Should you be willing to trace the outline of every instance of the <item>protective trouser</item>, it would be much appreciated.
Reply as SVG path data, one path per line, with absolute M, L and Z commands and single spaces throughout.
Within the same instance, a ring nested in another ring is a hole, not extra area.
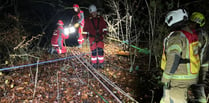
M 84 41 L 83 34 L 82 36 L 83 29 L 84 28 L 80 27 L 78 29 L 78 41 L 79 45 L 83 45 L 82 44 Z
M 94 64 L 98 63 L 96 62 L 98 61 L 100 63 L 104 63 L 104 52 L 103 48 L 97 48 L 93 50 L 92 49 L 91 62 Z
M 163 97 L 161 99 L 160 103 L 187 103 L 187 94 L 188 88 L 184 88 L 176 87 L 166 88 L 166 86 L 164 86 L 163 91 Z

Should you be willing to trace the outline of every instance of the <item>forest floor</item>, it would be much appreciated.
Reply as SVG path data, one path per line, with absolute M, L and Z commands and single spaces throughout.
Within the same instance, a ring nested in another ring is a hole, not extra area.
M 41 65 L 36 68 L 36 66 L 25 68 L 18 69 L 7 72 L 0 73 L 0 102 L 3 103 L 66 103 L 103 103 L 106 101 L 110 103 L 115 103 L 116 101 L 110 96 L 106 90 L 102 88 L 100 84 L 82 68 L 80 64 L 78 64 L 74 61 L 68 60 L 49 64 Z M 108 42 L 105 46 L 105 65 L 104 69 L 98 69 L 99 72 L 103 74 L 107 77 L 123 90 L 138 101 L 140 103 L 158 103 L 162 95 L 162 86 L 160 80 L 162 74 L 160 69 L 155 69 L 152 63 L 150 71 L 148 69 L 148 55 L 142 54 L 137 54 L 136 58 L 136 62 L 134 66 L 132 71 L 130 71 L 130 61 L 127 56 L 118 55 L 118 51 L 122 50 L 121 46 L 114 42 Z M 43 50 L 38 53 L 34 53 L 33 55 L 37 55 L 41 61 L 51 60 L 52 59 L 65 57 L 65 55 L 52 55 Z M 32 58 L 18 58 L 14 65 L 19 65 L 32 63 L 36 63 L 36 59 Z M 84 45 L 82 49 L 76 49 L 79 51 L 88 54 L 83 56 L 84 59 L 90 60 L 88 47 Z M 124 102 L 131 101 L 124 97 L 118 97 Z M 208 85 L 205 93 L 209 93 Z M 83 84 L 81 80 L 87 83 Z M 69 51 L 72 47 L 69 47 Z

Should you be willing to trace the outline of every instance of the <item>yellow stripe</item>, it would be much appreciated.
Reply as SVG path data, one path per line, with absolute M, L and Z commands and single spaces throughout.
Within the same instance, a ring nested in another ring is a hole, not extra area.
M 172 45 L 168 48 L 168 52 L 172 51 L 173 50 L 178 50 L 178 52 L 181 52 L 182 50 L 179 45 L 175 44 L 176 45 Z
M 186 75 L 169 75 L 165 73 L 163 73 L 163 77 L 167 79 L 186 79 L 184 80 L 194 79 L 198 78 L 198 74 Z

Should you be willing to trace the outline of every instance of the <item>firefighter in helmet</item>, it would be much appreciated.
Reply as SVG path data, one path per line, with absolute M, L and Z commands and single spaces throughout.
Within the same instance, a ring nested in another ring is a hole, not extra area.
M 206 75 L 206 74 L 208 70 L 208 64 L 209 60 L 208 59 L 209 57 L 207 57 L 207 53 L 209 52 L 208 49 L 208 43 L 209 45 L 208 38 L 208 34 L 204 31 L 203 27 L 205 24 L 205 18 L 203 14 L 199 12 L 193 12 L 191 16 L 190 17 L 190 21 L 189 25 L 191 29 L 197 33 L 198 35 L 199 40 L 202 45 L 201 44 L 200 61 L 201 65 L 200 68 L 198 84 L 193 85 L 192 88 L 193 93 L 195 97 L 195 103 L 207 103 L 207 101 L 204 88 L 204 82 Z
M 84 19 L 84 13 L 80 8 L 78 4 L 75 4 L 73 5 L 74 11 L 78 14 L 76 15 L 78 19 L 73 21 L 74 23 L 75 21 L 74 27 L 78 28 L 78 38 L 79 48 L 83 47 L 82 46 L 83 41 L 84 43 L 84 39 L 82 34 L 84 26 L 84 22 L 85 24 Z
M 172 29 L 172 31 L 164 40 L 164 46 L 162 58 L 161 63 L 161 67 L 163 70 L 162 81 L 164 84 L 163 92 L 163 96 L 161 99 L 160 103 L 187 103 L 188 101 L 188 97 L 187 93 L 189 88 L 194 84 L 197 84 L 200 67 L 200 61 L 199 52 L 201 44 L 200 44 L 197 33 L 190 29 L 188 25 L 188 15 L 185 9 L 176 9 L 178 10 L 171 11 L 168 13 L 165 19 L 165 23 Z
M 67 52 L 65 51 L 67 51 L 65 46 L 63 44 L 64 40 L 68 38 L 69 36 L 70 35 L 65 35 L 64 32 L 63 26 L 64 24 L 62 20 L 58 20 L 57 25 L 58 25 L 57 29 L 53 32 L 53 35 L 51 39 L 51 46 L 52 44 L 51 54 L 56 53 L 60 54 L 65 53 Z
M 88 36 L 90 44 L 91 56 L 91 61 L 92 65 L 96 68 L 98 67 L 99 68 L 104 68 L 104 44 L 103 39 L 105 34 L 106 36 L 107 27 L 106 22 L 105 22 L 103 17 L 99 15 L 98 15 L 96 6 L 95 5 L 91 5 L 89 6 L 89 10 L 90 16 L 84 21 L 86 21 L 84 31 L 88 33 L 89 36 Z

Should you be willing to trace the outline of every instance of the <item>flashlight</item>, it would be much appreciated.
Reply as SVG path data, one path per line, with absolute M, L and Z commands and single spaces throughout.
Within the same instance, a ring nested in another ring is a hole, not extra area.
M 75 27 L 71 26 L 71 27 L 64 28 L 64 34 L 67 35 L 74 33 L 76 31 Z

